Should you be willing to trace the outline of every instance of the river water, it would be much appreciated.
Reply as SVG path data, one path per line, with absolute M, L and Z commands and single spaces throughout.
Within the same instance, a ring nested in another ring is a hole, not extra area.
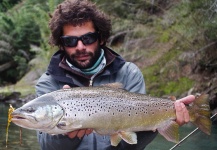
M 0 103 L 0 150 L 40 150 L 39 146 L 37 141 L 36 132 L 32 130 L 22 129 L 22 144 L 20 144 L 20 128 L 12 123 L 10 124 L 7 148 L 6 147 L 6 134 L 7 120 L 7 116 L 9 105 L 10 104 L 6 104 Z M 198 130 L 173 150 L 217 150 L 217 125 L 213 125 L 212 128 L 212 132 L 210 136 L 205 134 Z M 175 144 L 166 140 L 160 135 L 158 135 L 156 139 L 150 144 L 149 144 L 145 150 L 168 150 L 174 146 Z M 182 126 L 180 129 L 180 139 L 184 138 L 187 135 L 196 128 L 196 127 L 190 124 L 189 124 Z

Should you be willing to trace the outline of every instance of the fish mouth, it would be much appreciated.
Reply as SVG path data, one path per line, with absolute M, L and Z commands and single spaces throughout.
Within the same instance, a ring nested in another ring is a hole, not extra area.
M 38 122 L 37 121 L 34 117 L 29 115 L 25 116 L 24 115 L 14 114 L 12 112 L 11 117 L 12 117 L 11 120 L 12 122 L 17 123 L 15 122 L 28 121 L 34 123 Z
M 12 120 L 22 120 L 27 118 L 21 116 L 15 115 L 13 115 L 12 118 Z

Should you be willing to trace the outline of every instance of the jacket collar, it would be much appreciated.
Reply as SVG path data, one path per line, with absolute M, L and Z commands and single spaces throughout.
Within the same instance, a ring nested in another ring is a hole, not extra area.
M 89 81 L 90 77 L 91 76 L 86 76 L 74 70 L 69 67 L 65 60 L 66 59 L 65 52 L 62 50 L 58 50 L 52 57 L 49 65 L 47 71 L 47 73 L 51 75 L 52 77 L 58 81 L 65 82 L 67 83 L 69 81 L 69 77 L 73 78 L 73 77 L 85 79 Z M 101 71 L 100 76 L 109 75 L 111 75 L 119 71 L 120 68 L 124 65 L 125 61 L 120 55 L 114 52 L 114 51 L 107 47 L 101 47 L 104 49 L 106 61 L 106 66 L 102 72 Z

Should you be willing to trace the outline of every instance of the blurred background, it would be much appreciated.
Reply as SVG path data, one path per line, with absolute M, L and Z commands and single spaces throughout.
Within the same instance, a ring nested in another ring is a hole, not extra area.
M 107 43 L 107 45 L 123 56 L 128 61 L 134 62 L 141 70 L 145 78 L 147 93 L 152 96 L 163 97 L 174 96 L 178 98 L 191 94 L 208 93 L 213 116 L 216 112 L 217 102 L 217 0 L 146 0 L 92 0 L 101 9 L 111 17 L 113 27 L 112 34 Z M 9 104 L 18 107 L 35 97 L 35 92 L 34 87 L 38 79 L 45 70 L 48 65 L 50 58 L 57 49 L 57 47 L 51 47 L 48 43 L 50 32 L 48 27 L 49 17 L 57 6 L 63 0 L 0 0 L 0 112 L 0 134 L 5 136 L 7 123 L 7 113 Z M 23 143 L 20 147 L 19 140 L 19 127 L 12 124 L 9 133 L 9 138 L 8 149 L 39 149 L 34 131 L 27 131 L 23 128 Z M 213 117 L 213 135 L 208 137 L 202 133 L 198 132 L 193 138 L 183 144 L 179 149 L 193 149 L 188 147 L 190 146 L 196 146 L 208 149 L 216 149 L 217 145 L 216 139 L 217 135 L 216 122 L 216 117 Z M 168 149 L 175 144 L 168 142 L 160 137 L 155 140 L 148 149 Z M 181 131 L 181 137 L 185 136 L 195 128 L 190 125 L 185 125 Z M 0 147 L 5 147 L 5 137 L 0 138 Z M 198 146 L 196 143 L 202 144 L 205 139 L 204 144 L 208 147 Z M 162 148 L 162 144 L 167 147 Z M 188 143 L 187 147 L 183 147 Z

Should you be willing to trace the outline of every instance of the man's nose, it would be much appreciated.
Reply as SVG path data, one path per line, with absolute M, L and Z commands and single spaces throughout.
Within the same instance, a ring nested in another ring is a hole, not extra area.
M 81 40 L 78 40 L 77 46 L 75 47 L 79 50 L 80 48 L 81 50 L 85 48 L 85 46 Z

